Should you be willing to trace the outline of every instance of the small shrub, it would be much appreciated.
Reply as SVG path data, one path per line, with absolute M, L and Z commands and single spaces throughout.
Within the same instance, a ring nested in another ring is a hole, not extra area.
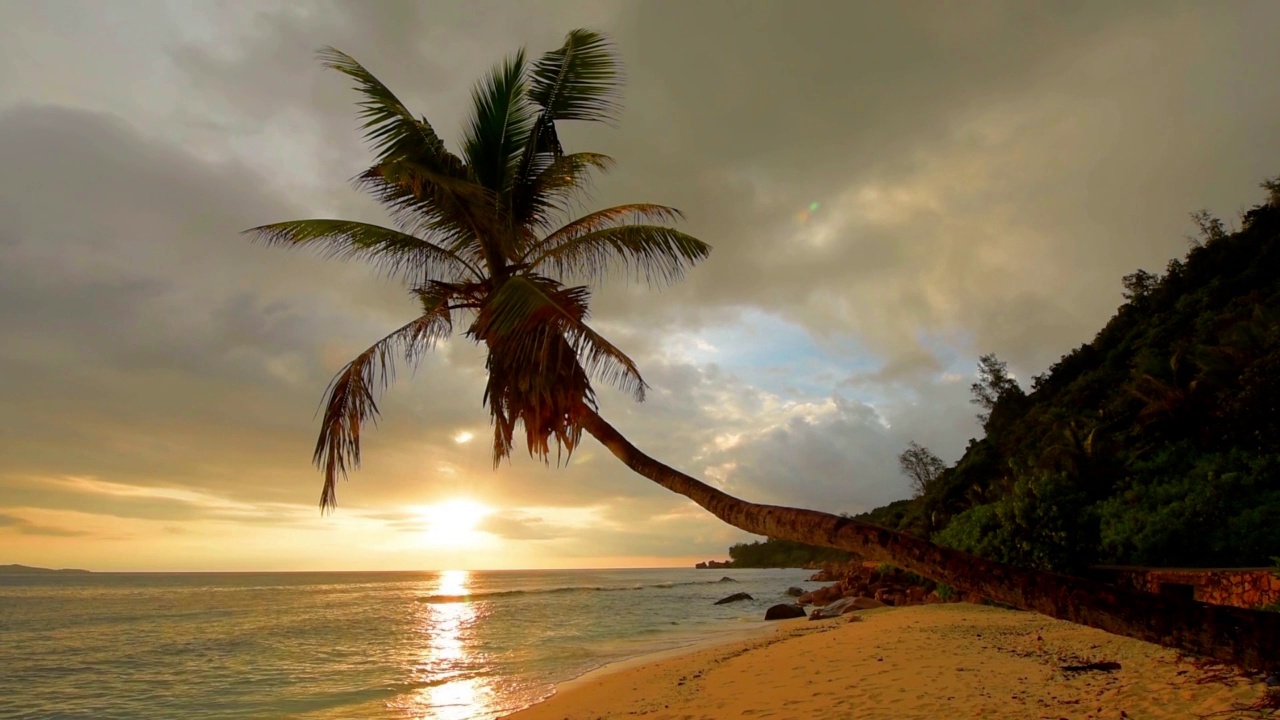
M 936 583 L 929 579 L 912 572 L 907 571 L 902 574 L 902 579 L 906 584 L 921 586 L 927 589 L 933 589 Z
M 934 591 L 942 601 L 949 601 L 956 597 L 957 593 L 955 589 L 947 585 L 939 583 Z

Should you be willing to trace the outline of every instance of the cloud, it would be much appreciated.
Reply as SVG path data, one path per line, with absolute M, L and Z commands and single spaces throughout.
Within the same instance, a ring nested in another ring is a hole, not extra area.
M 478 526 L 477 530 L 495 535 L 507 540 L 525 541 L 530 540 L 553 540 L 568 536 L 573 532 L 569 529 L 551 524 L 541 518 L 517 511 L 487 516 Z
M 8 529 L 23 535 L 54 537 L 81 537 L 90 535 L 93 533 L 72 529 L 37 524 L 14 515 L 0 513 L 0 529 Z

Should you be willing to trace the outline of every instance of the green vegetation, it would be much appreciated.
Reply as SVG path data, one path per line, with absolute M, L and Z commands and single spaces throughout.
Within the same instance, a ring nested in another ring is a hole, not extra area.
M 1023 391 L 993 354 L 983 356 L 973 393 L 986 436 L 972 441 L 961 460 L 924 484 L 912 477 L 919 496 L 870 511 L 859 518 L 991 559 L 1037 569 L 1073 572 L 1093 563 L 1180 566 L 1263 566 L 1280 548 L 1280 272 L 1280 178 L 1264 183 L 1268 201 L 1244 213 L 1240 230 L 1229 233 L 1221 221 L 1204 212 L 1192 215 L 1201 232 L 1184 259 L 1170 261 L 1163 276 L 1141 270 L 1123 278 L 1125 302 L 1094 340 L 1067 354 Z
M 827 563 L 845 562 L 851 559 L 849 553 L 839 550 L 783 540 L 769 539 L 762 541 L 736 544 L 728 548 L 733 567 L 748 568 L 805 567 Z

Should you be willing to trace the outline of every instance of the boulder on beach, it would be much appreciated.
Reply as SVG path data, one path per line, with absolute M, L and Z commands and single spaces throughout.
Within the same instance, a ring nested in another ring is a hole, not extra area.
M 786 594 L 793 597 L 799 597 L 805 594 L 805 591 L 801 588 L 793 586 L 787 589 Z
M 792 604 L 780 604 L 770 607 L 766 612 L 764 620 L 780 620 L 806 617 L 806 612 L 802 607 Z
M 802 595 L 797 598 L 797 603 L 803 605 L 807 604 L 820 605 L 825 605 L 840 598 L 841 592 L 839 585 L 832 585 L 823 587 Z
M 810 620 L 836 617 L 848 612 L 852 612 L 860 609 L 855 602 L 856 598 L 842 598 L 831 603 L 823 607 L 815 609 L 810 615 Z
M 733 594 L 715 602 L 714 605 L 721 605 L 744 600 L 753 600 L 754 598 L 747 593 L 743 592 Z

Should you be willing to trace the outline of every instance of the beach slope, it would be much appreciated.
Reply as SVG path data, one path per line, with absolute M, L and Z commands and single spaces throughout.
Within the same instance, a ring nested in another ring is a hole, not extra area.
M 1032 614 L 963 603 L 878 610 L 826 621 L 789 621 L 776 633 L 598 673 L 562 687 L 552 699 L 509 717 L 515 720 L 595 720 L 638 717 L 689 720 L 732 718 L 858 718 L 862 720 L 928 718 L 1054 719 L 1063 718 L 1191 718 L 1222 712 L 1218 717 L 1250 717 L 1228 711 L 1260 700 L 1265 690 L 1259 682 L 1223 680 L 1161 647 Z

